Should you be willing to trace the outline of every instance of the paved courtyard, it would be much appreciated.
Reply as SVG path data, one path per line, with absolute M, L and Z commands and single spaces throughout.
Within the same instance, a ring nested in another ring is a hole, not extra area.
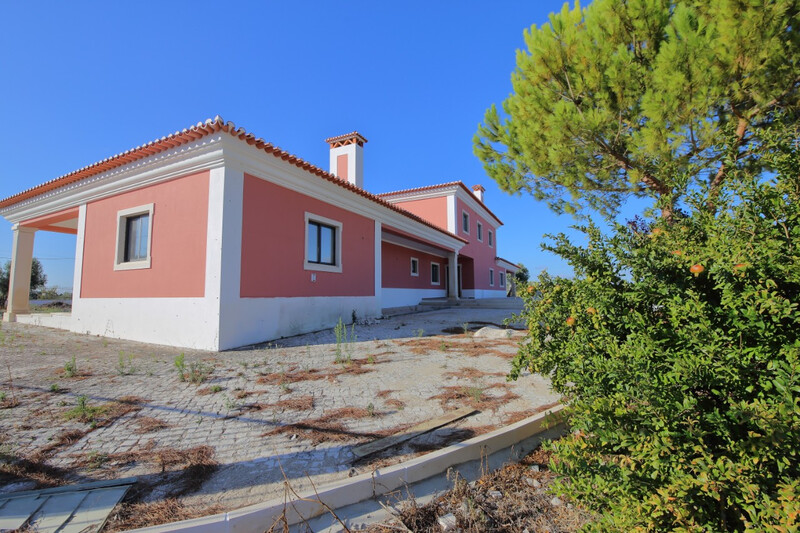
M 21 324 L 2 324 L 0 340 L 0 492 L 25 490 L 38 485 L 135 476 L 140 480 L 131 500 L 142 505 L 172 498 L 194 514 L 233 509 L 284 495 L 284 480 L 298 491 L 373 469 L 445 446 L 528 416 L 557 401 L 544 377 L 526 374 L 516 382 L 507 383 L 505 377 L 523 332 L 511 329 L 511 338 L 491 339 L 473 336 L 473 331 L 487 325 L 501 325 L 511 310 L 458 308 L 398 316 L 351 327 L 337 339 L 333 329 L 234 351 L 204 352 L 95 337 Z M 351 447 L 395 432 L 463 406 L 473 406 L 481 412 L 377 455 L 358 461 Z

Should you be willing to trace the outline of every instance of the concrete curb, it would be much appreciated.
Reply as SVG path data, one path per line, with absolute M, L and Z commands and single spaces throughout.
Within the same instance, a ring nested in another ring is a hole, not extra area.
M 321 487 L 315 496 L 314 491 L 301 494 L 301 499 L 276 499 L 229 512 L 201 518 L 135 530 L 140 532 L 161 533 L 178 531 L 186 533 L 239 533 L 262 532 L 270 528 L 285 513 L 288 524 L 293 525 L 325 513 L 326 509 L 320 502 L 324 502 L 330 509 L 337 509 L 380 496 L 447 471 L 451 467 L 488 456 L 546 431 L 566 430 L 563 414 L 563 406 L 559 405 L 549 410 L 500 429 L 399 464 L 356 476 Z

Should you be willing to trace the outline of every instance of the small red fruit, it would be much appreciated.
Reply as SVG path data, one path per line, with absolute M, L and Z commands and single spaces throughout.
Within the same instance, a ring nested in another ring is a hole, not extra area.
M 679 256 L 683 255 L 683 254 L 682 250 L 675 250 L 671 252 L 674 255 Z
M 597 312 L 596 308 L 592 307 L 588 307 L 586 310 L 587 313 L 591 315 L 593 315 L 597 313 Z
M 705 270 L 704 266 L 700 264 L 695 264 L 690 267 L 690 272 L 696 275 L 697 275 L 701 273 Z
M 566 324 L 571 327 L 574 326 L 575 322 L 575 318 L 573 316 L 569 316 L 566 320 Z
M 534 292 L 534 288 L 530 286 L 527 288 L 527 292 L 530 294 L 533 294 Z
M 746 269 L 749 265 L 746 263 L 738 263 L 733 266 L 733 269 L 737 271 Z

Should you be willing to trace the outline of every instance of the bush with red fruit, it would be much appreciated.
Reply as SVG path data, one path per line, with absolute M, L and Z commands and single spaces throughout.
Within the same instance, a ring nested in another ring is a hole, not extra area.
M 800 161 L 795 150 L 788 150 L 774 165 L 779 177 L 773 181 L 737 177 L 709 210 L 706 201 L 687 201 L 687 212 L 670 221 L 652 220 L 649 227 L 617 225 L 609 236 L 591 224 L 582 227 L 589 244 L 578 247 L 561 234 L 544 247 L 566 259 L 575 271 L 572 280 L 541 274 L 523 294 L 530 341 L 524 344 L 513 363 L 512 378 L 527 369 L 552 377 L 552 384 L 568 404 L 571 424 L 583 437 L 567 436 L 554 443 L 554 469 L 565 476 L 558 489 L 598 512 L 598 522 L 591 527 L 601 531 L 661 530 L 710 531 L 764 530 L 779 525 L 789 530 L 800 527 Z

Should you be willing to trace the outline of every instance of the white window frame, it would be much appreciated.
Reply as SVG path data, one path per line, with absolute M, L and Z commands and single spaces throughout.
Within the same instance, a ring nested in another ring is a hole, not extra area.
M 490 281 L 489 285 L 493 287 L 494 285 L 494 269 L 490 268 L 489 271 L 489 281 Z
M 488 246 L 493 248 L 494 244 L 493 232 L 490 228 L 487 232 L 488 238 L 487 236 L 488 242 Z
M 476 222 L 476 236 L 478 241 L 483 242 L 483 225 L 480 221 Z
M 442 275 L 441 264 L 439 263 L 431 262 L 431 285 L 441 285 L 441 279 Z M 435 282 L 433 278 L 434 266 L 437 266 L 436 270 L 438 279 Z
M 462 210 L 462 221 L 461 225 L 462 231 L 463 233 L 468 235 L 470 232 L 469 230 L 470 226 L 470 217 L 469 213 L 465 210 Z M 466 230 L 464 226 L 464 222 L 466 222 Z
M 499 286 L 501 287 L 505 287 L 505 281 L 506 273 L 504 272 L 499 272 Z
M 410 260 L 410 275 L 414 277 L 419 277 L 419 259 L 415 257 L 411 257 Z M 416 273 L 414 267 L 414 266 L 416 263 Z
M 343 261 L 342 255 L 343 225 L 341 222 L 309 212 L 305 212 L 303 229 L 304 239 L 304 270 L 341 273 Z M 335 228 L 335 236 L 336 240 L 335 251 L 336 256 L 334 265 L 329 265 L 311 262 L 309 261 L 308 252 L 308 230 L 309 222 L 314 222 Z
M 117 216 L 116 247 L 114 270 L 124 270 L 147 269 L 151 268 L 151 258 L 154 204 L 150 203 L 118 211 Z M 127 225 L 126 223 L 128 218 L 141 215 L 148 215 L 147 250 L 146 259 L 133 261 L 124 261 Z

